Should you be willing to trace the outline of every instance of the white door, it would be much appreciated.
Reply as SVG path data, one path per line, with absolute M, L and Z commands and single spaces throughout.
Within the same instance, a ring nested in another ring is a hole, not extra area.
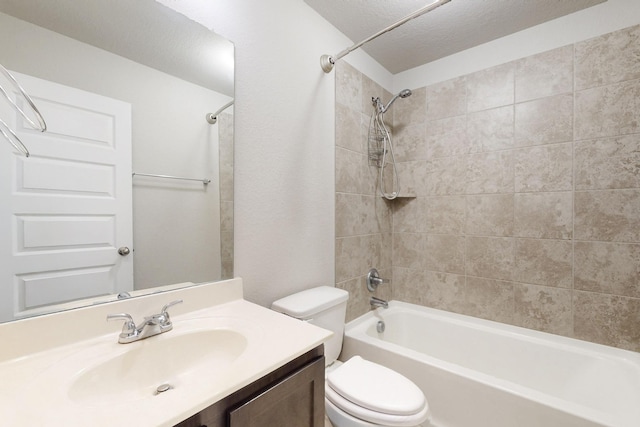
M 120 246 L 132 249 L 131 116 L 131 105 L 124 102 L 14 72 L 15 77 L 32 97 L 47 123 L 47 131 L 43 133 L 34 130 L 1 99 L 0 115 L 14 130 L 32 154 L 29 158 L 17 154 L 10 145 L 0 141 L 0 285 L 0 321 L 37 313 L 49 306 L 76 300 L 131 290 L 133 286 L 133 253 L 123 256 L 118 253 Z

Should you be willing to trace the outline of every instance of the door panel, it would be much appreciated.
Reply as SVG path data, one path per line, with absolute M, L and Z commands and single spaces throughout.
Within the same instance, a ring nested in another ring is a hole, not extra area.
M 13 74 L 32 97 L 47 122 L 47 131 L 42 133 L 30 128 L 21 116 L 6 107 L 0 109 L 0 116 L 12 127 L 31 152 L 30 158 L 17 155 L 4 147 L 0 155 L 0 235 L 2 247 L 0 251 L 0 321 L 30 314 L 45 305 L 133 290 L 133 254 L 123 257 L 116 252 L 120 246 L 132 247 L 131 122 L 131 106 L 121 101 L 17 73 Z

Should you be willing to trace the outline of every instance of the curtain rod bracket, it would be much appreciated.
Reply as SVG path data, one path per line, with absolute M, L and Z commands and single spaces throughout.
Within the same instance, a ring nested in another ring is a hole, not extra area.
M 398 27 L 409 21 L 433 10 L 447 3 L 452 0 L 437 0 L 425 6 L 406 16 L 400 20 L 358 43 L 346 49 L 335 55 L 322 55 L 320 59 L 321 68 L 326 74 L 332 71 L 336 62 L 343 57 L 367 43 L 373 40 L 381 35 Z
M 333 70 L 335 63 L 335 61 L 332 56 L 326 54 L 321 56 L 320 61 L 321 67 L 324 72 L 327 73 L 331 72 Z

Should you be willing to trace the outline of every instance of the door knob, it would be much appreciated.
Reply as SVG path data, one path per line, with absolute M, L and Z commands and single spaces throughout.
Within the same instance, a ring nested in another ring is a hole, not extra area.
M 126 256 L 130 254 L 130 249 L 127 247 L 120 247 L 118 250 L 118 254 L 122 256 Z

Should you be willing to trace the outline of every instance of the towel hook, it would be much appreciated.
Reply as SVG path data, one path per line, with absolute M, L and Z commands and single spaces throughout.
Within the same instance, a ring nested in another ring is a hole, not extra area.
M 9 95 L 0 84 L 0 91 L 6 99 L 33 128 L 43 133 L 47 129 L 46 122 L 31 98 L 15 78 L 5 67 L 0 64 L 0 73 L 4 75 L 9 82 L 17 89 L 35 114 L 36 119 L 38 123 L 34 122 L 14 100 Z

